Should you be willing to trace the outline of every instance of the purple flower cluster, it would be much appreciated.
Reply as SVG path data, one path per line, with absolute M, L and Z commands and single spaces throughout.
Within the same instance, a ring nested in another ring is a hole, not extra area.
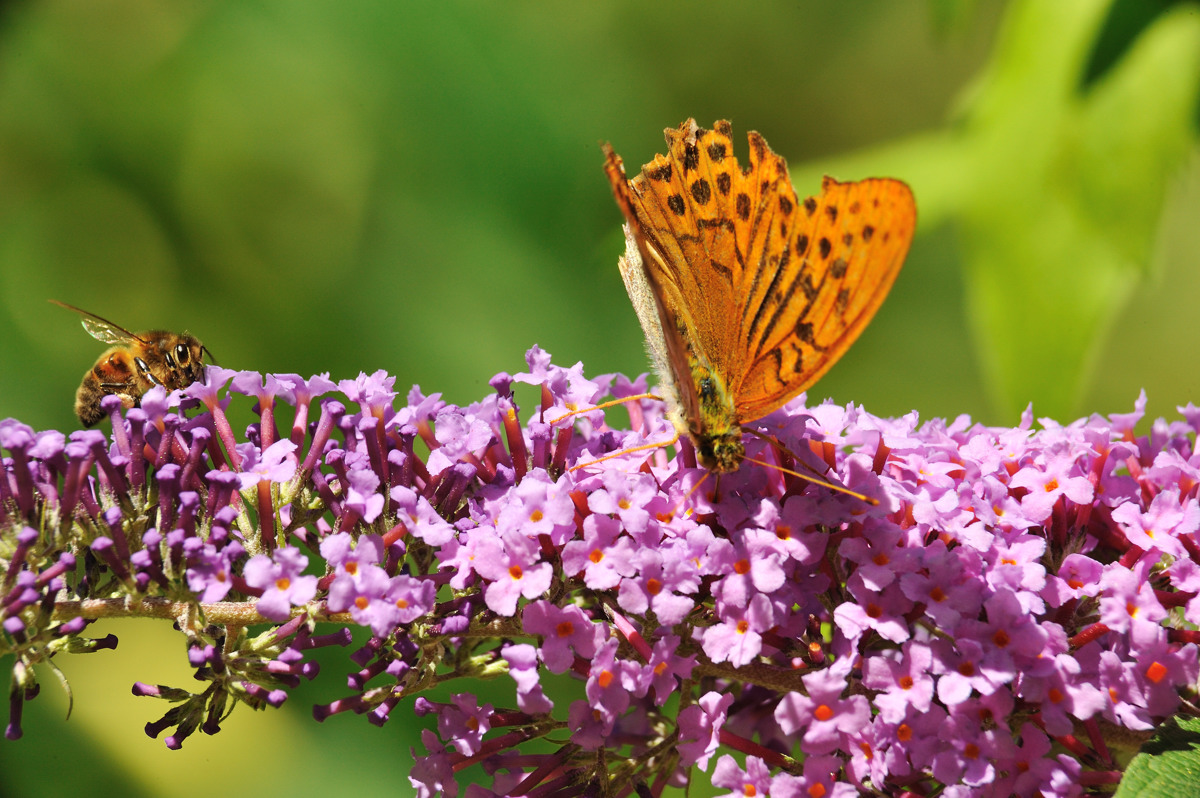
M 742 470 L 717 478 L 698 467 L 692 447 L 629 450 L 673 435 L 659 402 L 630 402 L 632 430 L 612 429 L 595 403 L 644 392 L 644 380 L 586 379 L 581 368 L 561 369 L 535 347 L 525 373 L 495 377 L 492 396 L 463 408 L 413 390 L 397 409 L 392 379 L 381 372 L 342 382 L 211 369 L 205 382 L 168 396 L 158 388 L 128 413 L 106 399 L 114 434 L 35 432 L 12 420 L 0 422 L 1 655 L 14 654 L 8 737 L 19 737 L 21 703 L 37 693 L 32 667 L 60 650 L 82 651 L 116 644 L 79 637 L 89 618 L 137 614 L 172 618 L 187 637 L 201 692 L 138 684 L 135 691 L 176 705 L 146 730 L 176 746 L 197 729 L 212 734 L 234 702 L 278 706 L 289 687 L 317 672 L 304 653 L 315 646 L 350 643 L 349 633 L 315 637 L 316 621 L 364 627 L 371 637 L 351 654 L 350 694 L 315 711 L 318 720 L 350 710 L 382 725 L 398 704 L 450 678 L 511 677 L 515 690 L 510 707 L 482 706 L 467 692 L 440 703 L 417 697 L 416 712 L 437 717 L 409 778 L 422 795 L 457 794 L 456 773 L 476 763 L 492 775 L 492 792 L 473 785 L 467 795 L 659 794 L 697 773 L 737 795 L 1076 795 L 1119 780 L 1125 752 L 1171 715 L 1194 710 L 1200 616 L 1199 410 L 1135 436 L 1145 397 L 1132 414 L 1033 427 L 1028 412 L 1017 428 L 873 417 L 858 407 L 793 403 L 757 423 Z M 253 397 L 260 418 L 239 441 L 224 414 L 233 394 Z M 581 682 L 581 696 L 560 708 L 543 687 L 552 674 L 569 674 Z M 536 407 L 521 424 L 514 387 L 534 394 Z M 844 485 L 867 500 L 814 484 L 804 474 Z

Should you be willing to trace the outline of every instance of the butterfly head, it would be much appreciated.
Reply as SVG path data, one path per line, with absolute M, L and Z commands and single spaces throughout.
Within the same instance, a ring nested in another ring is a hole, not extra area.
M 730 473 L 738 470 L 745 456 L 745 450 L 741 435 L 741 431 L 739 427 L 736 430 L 717 435 L 693 436 L 693 440 L 696 446 L 698 462 L 705 468 L 717 474 Z

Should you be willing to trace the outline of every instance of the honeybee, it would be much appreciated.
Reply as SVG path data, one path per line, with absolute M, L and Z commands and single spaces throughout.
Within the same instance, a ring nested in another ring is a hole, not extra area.
M 120 397 L 126 409 L 137 406 L 143 394 L 155 385 L 161 385 L 168 391 L 185 388 L 204 377 L 203 355 L 213 356 L 199 340 L 189 334 L 155 330 L 135 334 L 101 317 L 52 298 L 51 302 L 81 315 L 83 328 L 95 338 L 112 346 L 101 355 L 95 364 L 84 376 L 76 395 L 74 409 L 81 422 L 88 427 L 93 426 L 104 416 L 99 404 L 105 395 L 112 394 Z

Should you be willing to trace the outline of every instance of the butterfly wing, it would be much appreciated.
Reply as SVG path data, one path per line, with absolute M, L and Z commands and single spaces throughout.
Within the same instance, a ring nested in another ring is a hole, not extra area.
M 739 342 L 745 359 L 734 369 L 739 381 L 731 386 L 740 420 L 757 419 L 779 407 L 822 377 L 862 332 L 884 300 L 904 261 L 915 230 L 916 210 L 911 190 L 901 180 L 875 179 L 842 183 L 826 176 L 821 194 L 799 204 L 787 178 L 775 185 L 771 196 L 760 198 L 759 211 L 770 221 L 752 234 L 748 262 L 757 265 L 745 273 L 737 291 L 740 323 Z M 751 133 L 752 168 L 757 145 L 782 163 L 755 134 Z
M 742 422 L 757 419 L 785 403 L 821 377 L 856 339 L 885 298 L 904 260 L 915 228 L 915 207 L 910 189 L 902 182 L 883 178 L 843 184 L 826 177 L 821 196 L 800 202 L 791 184 L 785 160 L 770 150 L 762 136 L 751 131 L 749 163 L 742 169 L 733 154 L 730 124 L 722 120 L 706 131 L 689 118 L 677 129 L 666 130 L 667 150 L 627 181 L 620 159 L 606 144 L 606 172 L 641 254 L 644 279 L 656 301 L 666 356 L 684 415 L 701 436 L 722 413 L 700 412 L 694 363 L 720 378 L 730 396 L 729 421 Z
M 659 306 L 644 267 L 638 242 L 628 223 L 623 225 L 626 241 L 626 253 L 618 259 L 618 267 L 627 292 L 644 333 L 647 350 L 655 371 L 659 378 L 660 391 L 672 410 L 681 409 L 680 386 L 673 370 L 663 329 Z
M 662 155 L 631 180 L 626 179 L 621 159 L 605 144 L 605 168 L 618 204 L 626 218 L 628 232 L 636 245 L 637 259 L 627 256 L 619 264 L 625 284 L 647 338 L 647 344 L 668 400 L 678 404 L 672 410 L 673 419 L 678 421 L 699 419 L 699 403 L 689 363 L 692 358 L 707 360 L 704 341 L 692 312 L 704 310 L 690 305 L 685 298 L 699 290 L 695 274 L 687 268 L 682 240 L 689 237 L 683 228 L 685 224 L 671 208 L 679 206 L 671 185 L 675 167 Z M 646 176 L 652 172 L 658 179 L 653 183 L 648 182 Z

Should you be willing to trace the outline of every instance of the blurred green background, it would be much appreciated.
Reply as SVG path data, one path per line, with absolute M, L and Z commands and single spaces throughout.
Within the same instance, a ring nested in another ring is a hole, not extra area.
M 523 351 L 536 342 L 566 366 L 582 359 L 589 373 L 646 371 L 640 331 L 617 276 L 620 218 L 602 173 L 599 141 L 610 140 L 632 169 L 663 149 L 662 130 L 692 115 L 703 125 L 731 118 L 737 142 L 755 128 L 788 160 L 800 195 L 814 193 L 826 171 L 841 179 L 890 174 L 912 184 L 919 207 L 918 238 L 891 296 L 861 339 L 809 396 L 857 402 L 878 415 L 970 416 L 1011 425 L 1025 406 L 1063 421 L 1091 412 L 1127 412 L 1143 387 L 1157 416 L 1197 396 L 1196 311 L 1200 298 L 1200 163 L 1196 146 L 1200 11 L 1195 3 L 1139 0 L 820 2 L 377 2 L 65 1 L 8 3 L 0 12 L 0 412 L 39 428 L 75 429 L 71 397 L 101 349 L 51 297 L 84 307 L 132 329 L 173 328 L 197 334 L 226 368 L 346 377 L 381 369 L 459 404 L 482 397 L 494 372 L 524 370 Z M 331 659 L 317 688 L 295 693 L 283 710 L 259 714 L 239 709 L 216 738 L 194 737 L 175 753 L 140 732 L 163 708 L 128 694 L 132 680 L 188 684 L 181 642 L 168 630 L 124 623 L 118 652 L 59 659 L 75 690 L 74 715 L 49 676 L 42 697 L 27 706 L 25 739 L 0 743 L 0 792 L 48 795 L 93 788 L 98 773 L 115 795 L 168 795 L 359 792 L 402 794 L 417 725 L 399 710 L 384 730 L 345 716 L 314 725 L 308 707 L 344 694 L 339 662 Z

